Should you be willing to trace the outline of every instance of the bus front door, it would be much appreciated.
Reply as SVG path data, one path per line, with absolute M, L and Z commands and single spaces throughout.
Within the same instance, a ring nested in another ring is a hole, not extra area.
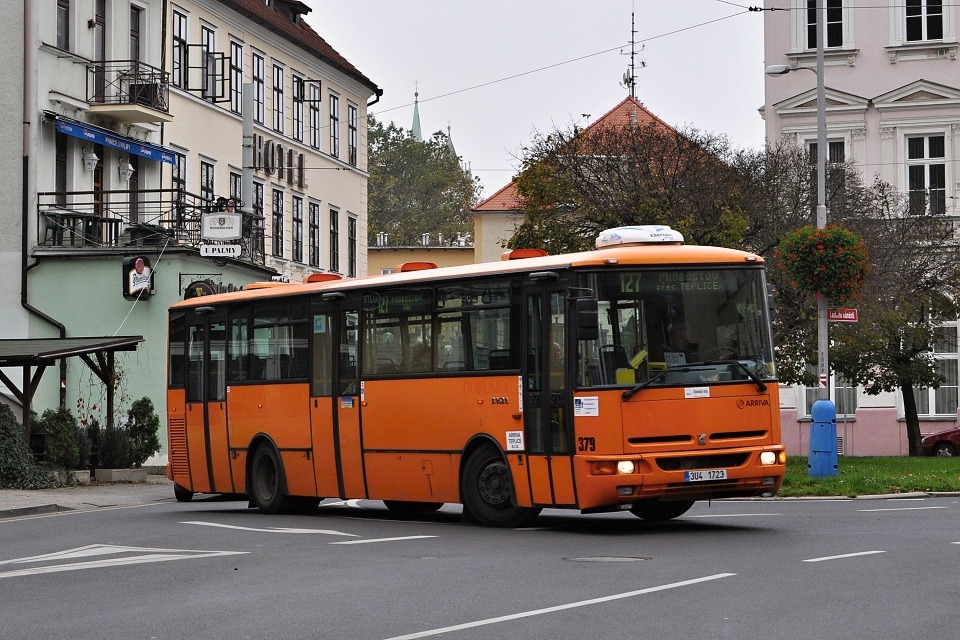
M 196 492 L 225 493 L 234 493 L 229 461 L 227 437 L 226 380 L 226 324 L 223 313 L 215 313 L 188 317 L 187 346 L 189 357 L 186 385 L 186 406 L 185 410 L 187 451 L 191 470 L 192 490 Z
M 566 328 L 566 290 L 559 283 L 531 285 L 525 294 L 526 316 L 524 351 L 527 355 L 524 365 L 524 422 L 530 491 L 535 506 L 576 506 L 576 497 L 574 489 L 571 437 L 571 417 L 565 408 L 568 403 L 567 367 L 571 358 L 565 358 L 569 342 Z

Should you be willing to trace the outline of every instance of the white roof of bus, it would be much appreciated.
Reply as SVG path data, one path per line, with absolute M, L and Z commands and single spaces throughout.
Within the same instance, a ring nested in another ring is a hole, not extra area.
M 312 283 L 292 283 L 234 292 L 202 296 L 175 303 L 172 308 L 201 306 L 247 299 L 270 298 L 314 292 L 347 291 L 397 285 L 408 283 L 428 283 L 432 281 L 468 276 L 480 276 L 529 272 L 559 268 L 621 265 L 707 265 L 730 264 L 762 264 L 764 259 L 754 254 L 738 250 L 706 246 L 670 244 L 646 244 L 642 245 L 620 245 L 578 253 L 555 255 L 427 269 L 358 278 L 348 278 Z

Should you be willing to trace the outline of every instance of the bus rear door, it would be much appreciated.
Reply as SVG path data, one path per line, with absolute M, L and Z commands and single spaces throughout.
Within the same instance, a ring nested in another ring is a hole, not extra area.
M 366 497 L 366 492 L 363 461 L 360 412 L 361 404 L 359 381 L 359 309 L 355 305 L 343 303 L 322 303 L 313 310 L 313 365 L 314 377 L 311 403 L 315 469 L 319 496 L 325 497 Z
M 225 311 L 201 308 L 206 313 L 187 314 L 188 375 L 186 381 L 186 403 L 185 414 L 187 449 L 193 484 L 191 488 L 194 492 L 234 493 L 228 454 L 226 392 L 227 367 L 226 354 L 227 343 Z
M 574 488 L 571 437 L 571 417 L 566 409 L 570 394 L 566 382 L 566 368 L 570 359 L 565 358 L 569 336 L 566 330 L 566 287 L 555 279 L 547 279 L 530 285 L 525 289 L 526 321 L 524 351 L 527 355 L 523 370 L 525 446 L 527 453 L 530 492 L 535 506 L 576 506 L 576 497 Z

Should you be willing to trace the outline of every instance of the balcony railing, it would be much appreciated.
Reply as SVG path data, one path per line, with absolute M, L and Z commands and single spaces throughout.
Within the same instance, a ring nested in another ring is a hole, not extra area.
M 38 193 L 38 248 L 54 248 L 65 251 L 127 248 L 137 246 L 177 246 L 198 249 L 201 243 L 202 215 L 214 206 L 215 202 L 187 192 L 169 189 L 131 190 Z M 260 265 L 264 264 L 264 233 L 262 216 L 244 214 L 243 234 L 240 259 Z
M 129 121 L 152 121 L 144 119 L 151 117 L 141 109 L 145 108 L 164 114 L 169 113 L 169 72 L 135 60 L 120 60 L 90 63 L 87 68 L 87 101 L 93 106 L 95 111 L 105 111 L 99 105 L 108 105 L 120 115 L 110 113 L 119 119 Z M 166 120 L 170 118 L 164 117 L 159 119 Z M 158 119 L 154 114 L 154 120 Z

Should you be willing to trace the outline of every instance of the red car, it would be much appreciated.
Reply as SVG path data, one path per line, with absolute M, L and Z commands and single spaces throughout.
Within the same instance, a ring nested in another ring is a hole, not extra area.
M 947 457 L 956 456 L 960 447 L 960 427 L 956 427 L 951 429 L 924 436 L 921 441 L 925 456 L 942 456 Z

